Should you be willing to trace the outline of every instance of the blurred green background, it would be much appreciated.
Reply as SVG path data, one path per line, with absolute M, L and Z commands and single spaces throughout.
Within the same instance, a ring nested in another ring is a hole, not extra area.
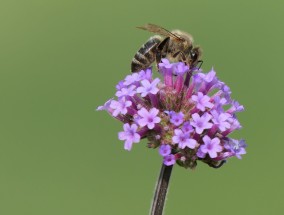
M 122 124 L 114 120 L 104 112 L 94 112 L 95 108 L 114 96 L 115 84 L 129 73 L 131 59 L 136 51 L 152 34 L 134 28 L 149 22 L 158 24 L 170 29 L 181 29 L 191 33 L 195 39 L 195 44 L 200 44 L 204 51 L 204 59 L 203 70 L 208 71 L 213 65 L 221 80 L 228 84 L 233 92 L 232 96 L 245 106 L 246 111 L 238 115 L 243 128 L 232 136 L 246 139 L 248 146 L 248 153 L 242 160 L 232 159 L 222 169 L 214 170 L 201 163 L 194 172 L 175 166 L 172 176 L 166 209 L 166 214 L 243 214 L 282 214 L 284 210 L 283 161 L 284 144 L 283 139 L 283 84 L 284 78 L 283 63 L 284 31 L 283 27 L 284 13 L 284 1 L 212 1 L 208 0 L 190 1 L 154 1 L 44 0 L 0 0 L 0 182 L 0 215 L 107 215 L 112 214 L 125 215 L 148 214 L 154 188 L 161 164 L 161 158 L 156 151 L 147 149 L 144 142 L 136 145 L 131 152 L 124 151 L 122 141 L 117 140 L 117 134 L 122 128 Z

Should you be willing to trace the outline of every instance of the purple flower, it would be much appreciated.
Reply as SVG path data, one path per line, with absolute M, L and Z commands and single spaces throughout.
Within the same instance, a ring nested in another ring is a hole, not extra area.
M 227 136 L 227 135 L 235 130 L 238 130 L 242 128 L 242 127 L 239 122 L 235 117 L 232 117 L 228 119 L 228 121 L 230 124 L 230 128 L 223 132 L 222 133 L 222 134 L 224 137 Z
M 170 117 L 170 122 L 172 123 L 176 126 L 178 126 L 182 124 L 183 123 L 183 119 L 184 115 L 182 112 L 177 113 L 173 111 L 172 111 L 169 113 Z
M 206 154 L 207 152 L 211 158 L 215 158 L 217 157 L 217 153 L 222 151 L 222 146 L 220 144 L 220 139 L 219 139 L 216 137 L 212 139 L 209 136 L 205 135 L 202 140 L 203 140 L 204 144 L 200 146 L 201 153 L 202 152 Z
M 174 70 L 173 74 L 176 75 L 184 75 L 188 70 L 189 72 L 189 68 L 185 63 L 181 62 L 179 62 L 175 64 L 174 69 Z
M 141 96 L 144 97 L 148 95 L 149 94 L 158 94 L 156 93 L 160 90 L 157 87 L 157 85 L 160 81 L 161 80 L 157 78 L 150 83 L 149 80 L 142 80 L 141 82 L 142 86 L 137 88 L 137 93 L 141 93 Z
M 199 85 L 202 83 L 203 83 L 204 79 L 204 75 L 206 74 L 201 73 L 197 73 L 193 75 L 193 80 L 194 84 Z
M 211 102 L 208 101 L 210 101 L 210 97 L 206 95 L 202 95 L 204 94 L 202 92 L 198 92 L 198 95 L 192 95 L 192 99 L 196 104 L 198 106 L 196 106 L 199 110 L 204 111 L 206 107 L 211 108 L 214 106 Z
M 151 81 L 152 77 L 152 73 L 151 68 L 147 68 L 146 70 L 142 70 L 138 73 L 139 75 L 140 80 L 144 80 L 145 79 L 149 81 Z
M 131 85 L 131 86 L 123 88 L 117 91 L 115 95 L 119 98 L 126 96 L 132 96 L 136 93 L 134 89 L 137 87 L 133 85 Z
M 225 130 L 230 128 L 230 124 L 227 120 L 232 117 L 231 116 L 231 115 L 227 113 L 220 113 L 220 115 L 217 111 L 213 110 L 212 112 L 211 110 L 211 116 L 212 114 L 213 118 L 212 120 L 215 125 L 217 125 L 220 130 L 221 131 L 225 131 Z
M 106 103 L 102 106 L 97 107 L 96 111 L 97 109 L 97 111 L 106 110 L 108 111 L 110 107 L 110 105 L 113 100 L 114 99 L 112 99 L 108 100 L 107 102 L 104 102 Z
M 206 75 L 205 73 L 202 77 L 205 82 L 204 81 L 205 88 L 206 86 L 206 91 L 207 91 L 211 88 L 213 87 L 213 89 L 216 84 L 217 86 L 219 82 L 216 76 L 216 73 L 212 67 L 211 71 L 209 71 Z
M 190 133 L 194 131 L 194 130 L 190 124 L 190 122 L 188 121 L 184 123 L 182 127 L 183 132 L 186 133 Z
M 171 146 L 169 145 L 164 144 L 160 146 L 159 151 L 160 155 L 163 156 L 163 157 L 171 154 Z
M 212 68 L 210 72 L 206 74 L 202 73 L 199 73 L 198 76 L 200 77 L 196 77 L 200 85 L 197 85 L 201 88 L 199 90 L 204 93 L 206 94 L 209 91 L 215 88 L 215 86 L 217 86 L 219 82 L 216 76 L 216 73 L 213 68 Z M 200 80 L 198 80 L 198 79 L 202 79 Z
M 128 123 L 127 123 L 123 125 L 124 131 L 118 133 L 118 138 L 121 140 L 125 140 L 124 149 L 130 151 L 133 143 L 138 143 L 140 140 L 140 135 L 136 132 L 138 127 L 136 124 L 129 125 Z
M 190 138 L 189 133 L 186 133 L 181 130 L 182 129 L 175 129 L 174 131 L 175 135 L 172 139 L 174 144 L 175 143 L 178 144 L 179 148 L 184 149 L 186 147 L 193 149 L 197 146 L 197 141 L 193 139 Z
M 206 154 L 207 153 L 203 153 L 201 150 L 201 148 L 200 146 L 196 154 L 199 158 L 205 158 Z
M 195 127 L 196 132 L 197 134 L 201 134 L 205 129 L 209 129 L 211 128 L 213 124 L 211 123 L 209 123 L 209 121 L 212 117 L 211 115 L 206 112 L 207 113 L 205 113 L 200 117 L 198 113 L 194 113 L 192 116 L 192 120 L 193 119 L 190 123 L 193 127 Z
M 165 156 L 163 162 L 166 166 L 170 166 L 175 164 L 176 160 L 175 161 L 175 156 L 172 154 Z
M 138 73 L 134 73 L 130 75 L 127 75 L 124 82 L 122 83 L 126 86 L 132 85 L 132 84 L 141 80 L 139 75 Z
M 147 126 L 149 129 L 153 129 L 156 123 L 159 123 L 161 120 L 161 118 L 157 116 L 159 112 L 159 110 L 155 108 L 150 109 L 149 113 L 145 108 L 142 108 L 142 109 L 138 111 L 138 113 L 141 118 L 139 119 L 138 120 L 138 124 L 143 127 L 147 125 Z
M 228 101 L 224 98 L 221 98 L 221 97 L 217 95 L 218 96 L 214 96 L 214 101 L 215 103 L 213 109 L 217 110 L 219 112 L 223 112 L 223 107 L 227 102 Z
M 165 59 L 165 58 L 160 61 L 162 62 L 158 64 L 160 70 L 165 71 L 171 71 L 175 65 L 176 64 L 171 64 L 168 59 Z
M 245 140 L 241 139 L 242 140 L 237 140 L 229 138 L 228 139 L 225 143 L 224 147 L 230 152 L 234 154 L 238 159 L 242 159 L 241 155 L 246 154 L 246 150 L 244 149 L 248 146 L 245 144 Z
M 216 83 L 217 82 L 216 73 L 214 70 L 214 68 L 212 68 L 211 71 L 210 71 L 206 74 L 203 76 L 203 80 L 208 83 L 212 83 L 212 82 Z
M 116 88 L 118 91 L 125 87 L 126 87 L 123 83 L 123 81 L 120 81 L 116 86 Z
M 127 107 L 129 107 L 133 104 L 132 103 L 131 101 L 127 101 L 124 96 L 123 98 L 122 98 L 118 101 L 113 100 L 111 101 L 110 108 L 112 108 L 114 110 L 112 114 L 115 118 L 118 114 L 126 114 L 127 112 Z
M 235 130 L 241 129 L 242 127 L 239 122 L 237 118 L 233 117 L 232 117 L 228 119 L 229 123 L 231 123 L 231 125 L 229 129 L 227 129 L 231 131 L 231 132 Z
M 241 112 L 245 109 L 244 108 L 243 106 L 239 104 L 240 103 L 236 101 L 232 101 L 232 107 L 228 110 L 226 111 L 229 113 Z
M 230 94 L 231 96 L 231 91 L 229 87 L 222 82 L 220 82 L 220 89 L 221 89 L 225 99 L 228 101 L 232 101 L 231 100 Z
M 168 59 L 162 59 L 161 62 L 158 67 L 159 67 L 160 74 L 161 73 L 164 77 L 164 84 L 168 87 L 172 87 L 173 85 L 173 70 L 175 66 L 175 63 L 170 63 Z

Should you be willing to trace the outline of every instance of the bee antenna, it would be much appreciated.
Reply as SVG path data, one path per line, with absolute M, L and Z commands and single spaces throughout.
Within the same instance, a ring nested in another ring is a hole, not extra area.
M 143 26 L 136 26 L 136 28 L 144 30 L 148 30 Z

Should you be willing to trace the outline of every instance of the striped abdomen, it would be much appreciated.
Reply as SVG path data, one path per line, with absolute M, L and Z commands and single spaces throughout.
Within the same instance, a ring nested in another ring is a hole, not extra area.
M 156 46 L 160 43 L 162 38 L 161 37 L 157 35 L 150 38 L 137 52 L 132 60 L 131 65 L 131 72 L 137 72 L 144 69 L 148 68 L 155 60 Z

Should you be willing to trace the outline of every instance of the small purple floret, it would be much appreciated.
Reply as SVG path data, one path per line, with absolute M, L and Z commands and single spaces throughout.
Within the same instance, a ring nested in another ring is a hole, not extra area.
M 202 153 L 208 153 L 211 158 L 215 158 L 217 157 L 217 153 L 222 151 L 222 146 L 220 144 L 220 139 L 216 137 L 212 139 L 209 136 L 205 135 L 202 140 L 203 140 L 204 144 L 200 146 L 200 149 Z
M 152 79 L 152 72 L 151 68 L 147 68 L 146 70 L 142 70 L 138 73 L 140 80 L 146 80 L 151 81 Z
M 173 111 L 172 111 L 169 113 L 170 117 L 170 122 L 176 126 L 178 126 L 182 124 L 184 119 L 183 120 L 184 114 L 181 112 L 177 113 Z
M 238 159 L 242 159 L 241 155 L 246 154 L 246 150 L 245 149 L 247 146 L 245 142 L 245 140 L 241 139 L 242 140 L 237 140 L 229 138 L 228 137 L 228 142 L 227 140 L 224 146 L 228 151 L 233 153 Z
M 188 133 L 192 133 L 194 130 L 192 126 L 191 126 L 189 121 L 188 121 L 184 123 L 182 127 L 183 132 Z
M 170 63 L 169 60 L 164 58 L 164 60 L 163 58 L 159 64 L 158 63 L 159 69 L 163 72 L 168 71 L 172 71 L 172 70 L 175 65 L 175 64 Z
M 129 107 L 133 104 L 132 103 L 131 101 L 127 101 L 125 97 L 122 98 L 118 101 L 112 100 L 110 105 L 110 109 L 111 108 L 114 110 L 112 114 L 115 118 L 118 114 L 126 114 L 127 112 L 127 107 Z
M 134 73 L 130 75 L 127 75 L 124 82 L 122 83 L 126 86 L 128 86 L 134 84 L 136 82 L 140 81 L 141 79 L 138 73 Z
M 164 144 L 160 146 L 159 151 L 160 155 L 164 157 L 171 154 L 171 146 L 170 145 L 166 145 Z
M 198 92 L 198 94 L 192 96 L 192 100 L 196 103 L 196 106 L 199 110 L 204 111 L 205 111 L 205 108 L 212 108 L 214 106 L 213 103 L 210 102 L 210 97 L 206 95 L 202 95 L 204 94 L 202 92 Z
M 203 153 L 201 149 L 201 147 L 200 147 L 197 152 L 196 155 L 200 158 L 205 158 L 206 154 L 207 153 Z
M 142 109 L 138 111 L 138 113 L 141 118 L 137 121 L 139 125 L 143 127 L 146 126 L 150 129 L 152 129 L 156 126 L 154 125 L 158 123 L 161 121 L 161 118 L 157 116 L 159 112 L 159 110 L 155 108 L 150 109 L 150 111 L 148 111 L 144 108 L 142 108 Z
M 220 113 L 220 115 L 217 111 L 213 110 L 212 112 L 211 110 L 211 116 L 212 114 L 213 118 L 212 120 L 215 125 L 217 125 L 220 130 L 221 131 L 225 131 L 225 130 L 230 128 L 230 124 L 227 120 L 231 118 L 231 115 L 227 113 Z
M 197 134 L 201 134 L 205 129 L 209 129 L 211 128 L 213 124 L 208 122 L 210 121 L 208 120 L 211 120 L 212 116 L 206 112 L 207 113 L 205 113 L 200 117 L 198 113 L 194 113 L 192 116 L 192 120 L 193 119 L 190 123 L 194 128 L 195 126 L 196 132 Z
M 172 139 L 173 143 L 174 143 L 178 144 L 179 148 L 184 149 L 186 147 L 193 149 L 197 146 L 197 141 L 191 138 L 190 137 L 189 133 L 186 133 L 184 132 L 180 129 L 175 129 L 174 132 L 175 134 Z
M 103 106 L 96 107 L 98 108 L 95 110 L 99 111 L 104 110 L 108 111 L 110 107 L 110 105 L 113 100 L 114 99 L 111 99 L 109 100 L 106 102 L 105 103 Z
M 125 140 L 124 149 L 130 151 L 133 143 L 138 143 L 140 140 L 140 136 L 137 132 L 138 126 L 135 124 L 130 125 L 127 123 L 123 125 L 124 131 L 118 133 L 118 136 L 119 140 Z
M 156 93 L 160 90 L 157 87 L 157 85 L 160 81 L 161 80 L 157 78 L 150 83 L 150 81 L 148 80 L 142 80 L 141 82 L 142 86 L 137 88 L 137 93 L 141 93 L 141 96 L 144 97 L 148 95 L 149 94 L 158 94 Z
M 119 98 L 126 96 L 134 96 L 135 92 L 136 94 L 135 90 L 136 86 L 132 85 L 128 87 L 125 87 L 117 91 L 115 95 Z
M 175 64 L 173 74 L 176 75 L 183 75 L 187 72 L 189 71 L 189 67 L 184 63 L 183 62 L 179 62 Z
M 175 164 L 176 163 L 175 156 L 172 154 L 165 156 L 163 162 L 166 166 L 170 166 Z

